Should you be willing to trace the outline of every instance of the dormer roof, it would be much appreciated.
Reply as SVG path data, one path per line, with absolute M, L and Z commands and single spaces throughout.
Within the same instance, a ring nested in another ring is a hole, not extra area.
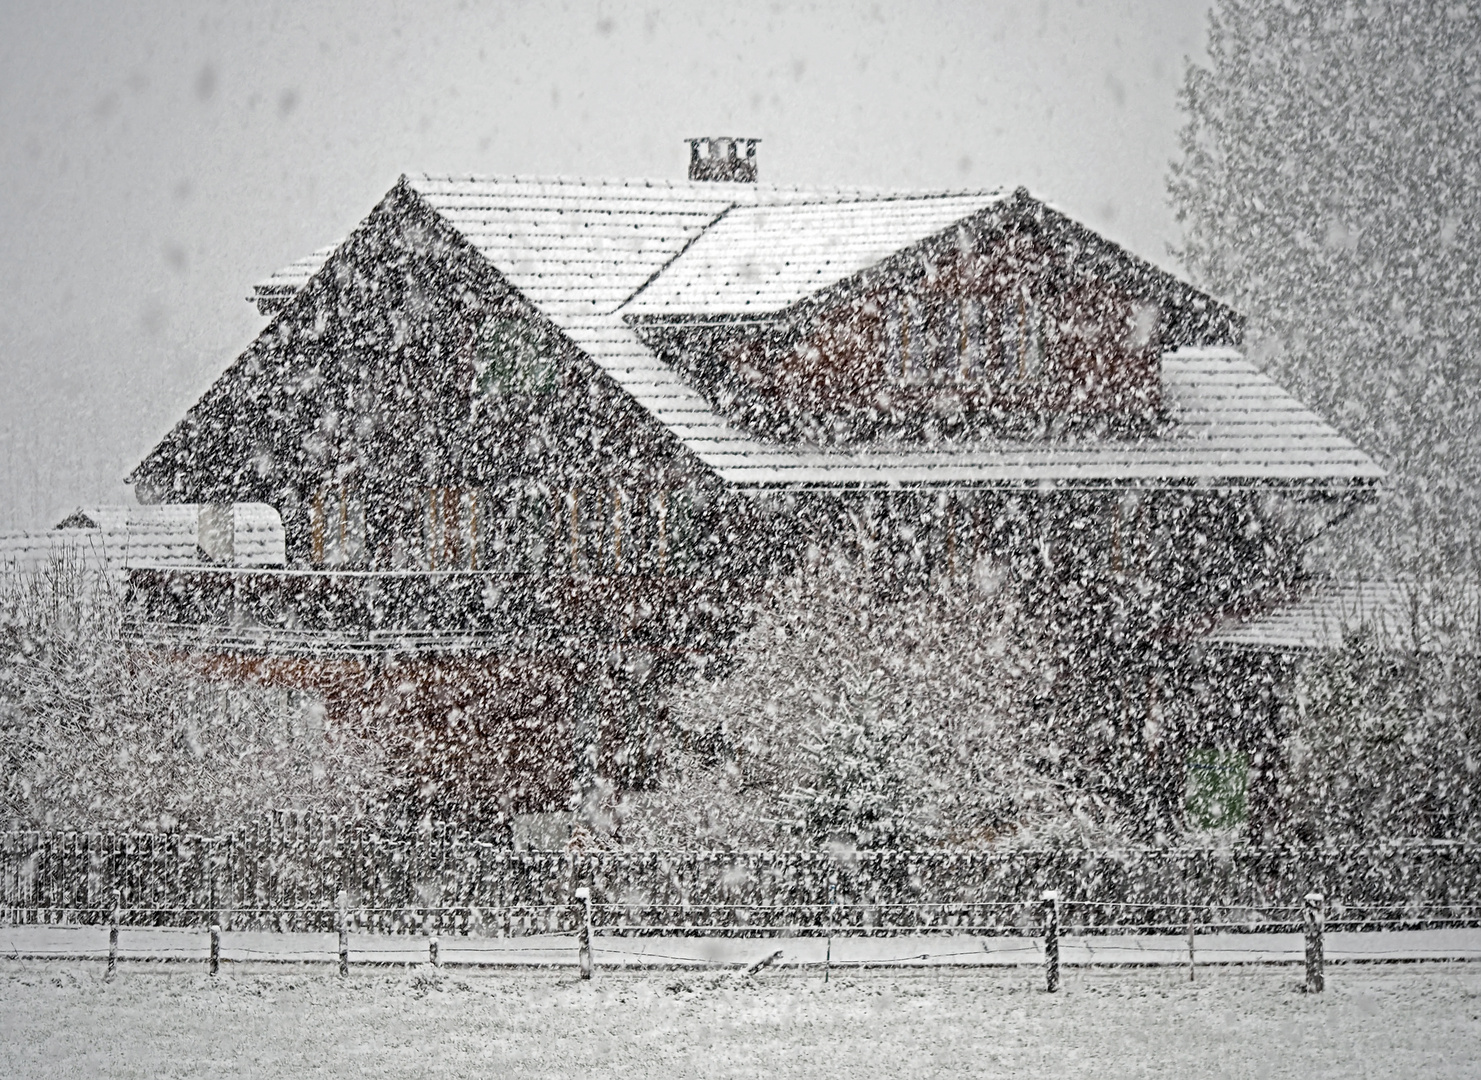
M 735 206 L 716 219 L 667 266 L 623 305 L 624 314 L 669 316 L 692 314 L 767 314 L 784 309 L 968 219 L 1011 196 L 1006 192 L 904 196 L 773 206 Z

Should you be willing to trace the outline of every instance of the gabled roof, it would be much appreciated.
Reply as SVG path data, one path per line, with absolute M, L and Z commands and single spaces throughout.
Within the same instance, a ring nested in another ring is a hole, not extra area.
M 635 313 L 747 310 L 747 300 L 773 312 L 1007 199 L 1002 191 L 898 193 L 726 183 L 554 180 L 419 175 L 401 181 L 458 232 L 603 371 L 716 475 L 737 488 L 1074 487 L 1181 485 L 1236 487 L 1370 486 L 1384 475 L 1368 457 L 1231 349 L 1186 349 L 1169 354 L 1163 362 L 1164 398 L 1170 421 L 1159 435 L 1138 439 L 978 443 L 946 447 L 858 446 L 827 448 L 764 441 L 733 426 L 696 388 L 645 346 L 624 317 Z M 1213 310 L 1226 308 L 1046 208 L 1020 189 L 1011 197 L 1046 214 L 1099 267 L 1125 263 L 1128 274 L 1153 276 Z M 260 297 L 297 289 L 314 273 L 316 254 L 276 273 L 258 287 Z
M 464 235 L 528 299 L 553 318 L 613 312 L 728 209 L 733 207 L 858 199 L 870 193 L 858 188 L 816 189 L 763 184 L 465 176 L 409 174 L 402 181 Z M 253 287 L 258 303 L 289 297 L 318 270 L 338 245 L 334 243 L 288 265 Z

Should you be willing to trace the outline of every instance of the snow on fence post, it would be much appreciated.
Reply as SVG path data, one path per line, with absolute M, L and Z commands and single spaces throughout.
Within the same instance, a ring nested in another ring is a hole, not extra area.
M 119 890 L 114 889 L 112 895 L 112 907 L 110 917 L 109 944 L 106 966 L 106 979 L 111 980 L 115 977 L 117 962 L 121 900 Z
M 218 902 L 217 874 L 214 857 L 203 856 L 205 866 L 209 875 L 208 909 L 210 921 L 208 929 L 209 933 L 209 974 L 213 976 L 218 975 L 220 946 L 221 920 Z
M 347 892 L 342 889 L 337 893 L 337 917 L 339 974 L 347 977 L 349 965 L 347 902 Z
M 1305 934 L 1305 954 L 1306 972 L 1305 991 L 1309 993 L 1321 993 L 1324 989 L 1324 968 L 1323 938 L 1325 917 L 1323 893 L 1311 892 L 1304 897 L 1303 910 L 1303 923 Z
M 591 946 L 592 914 L 591 896 L 589 886 L 575 889 L 574 896 L 577 903 L 578 957 L 579 974 L 581 979 L 588 980 L 592 977 L 593 963 Z
M 1060 893 L 1054 890 L 1045 890 L 1041 897 L 1044 910 L 1044 945 L 1046 976 L 1046 988 L 1049 993 L 1058 992 L 1060 980 L 1059 959 L 1059 949 Z

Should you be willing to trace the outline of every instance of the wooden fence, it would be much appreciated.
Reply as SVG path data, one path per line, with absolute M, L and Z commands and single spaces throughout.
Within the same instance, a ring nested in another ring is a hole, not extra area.
M 1267 931 L 1299 925 L 1301 897 L 1313 890 L 1327 895 L 1330 927 L 1481 925 L 1481 845 L 1436 842 L 1337 849 L 1265 846 L 1228 849 L 1017 849 L 983 852 L 873 851 L 847 855 L 801 852 L 518 852 L 446 833 L 408 839 L 286 815 L 231 835 L 44 833 L 0 833 L 0 915 L 16 922 L 105 922 L 117 906 L 125 925 L 202 926 L 216 919 L 233 929 L 333 930 L 342 891 L 352 928 L 367 931 L 514 936 L 574 929 L 574 889 L 591 888 L 594 924 L 602 933 L 768 935 L 784 934 L 1015 933 L 1038 924 L 1040 894 L 1054 889 L 1066 898 L 1066 923 L 1087 929 L 1182 927 L 1195 918 L 1202 925 Z

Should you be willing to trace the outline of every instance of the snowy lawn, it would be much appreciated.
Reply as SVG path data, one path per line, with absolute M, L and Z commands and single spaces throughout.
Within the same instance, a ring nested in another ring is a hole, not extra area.
M 1204 969 L 1193 985 L 1177 970 L 1067 971 L 1061 994 L 1043 993 L 1038 970 L 854 974 L 825 985 L 818 978 L 768 972 L 755 979 L 685 973 L 602 974 L 586 985 L 563 973 L 447 974 L 357 971 L 343 982 L 326 966 L 235 967 L 214 981 L 197 969 L 127 965 L 106 985 L 100 964 L 0 962 L 0 1077 L 340 1076 L 353 1077 L 573 1076 L 714 1077 L 1045 1076 L 1298 1077 L 1474 1077 L 1481 1066 L 1481 964 L 1330 967 L 1327 994 L 1301 995 L 1299 968 Z

